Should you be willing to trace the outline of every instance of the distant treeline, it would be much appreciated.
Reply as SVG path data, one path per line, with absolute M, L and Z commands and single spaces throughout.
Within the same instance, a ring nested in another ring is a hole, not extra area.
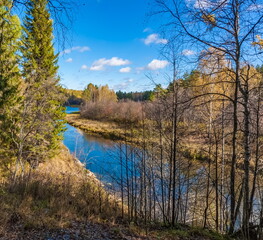
M 115 91 L 109 89 L 107 85 L 98 87 L 98 86 L 92 84 L 88 84 L 86 88 L 84 90 L 80 90 L 64 89 L 65 94 L 67 101 L 66 99 L 65 105 L 80 105 L 86 101 L 88 100 L 87 97 L 89 91 L 94 85 L 94 89 L 101 89 L 110 90 L 111 94 L 111 95 L 115 95 L 118 101 L 125 100 L 129 100 L 137 102 L 148 101 L 153 99 L 154 95 L 154 91 L 130 92 L 125 92 L 121 91 L 113 92 Z
M 135 92 L 127 92 L 117 91 L 116 94 L 118 98 L 118 100 L 124 100 L 141 101 L 147 101 L 152 99 L 153 97 L 153 93 L 155 92 L 151 91 Z
M 64 92 L 66 96 L 66 100 L 67 99 L 64 105 L 68 106 L 69 105 L 81 105 L 83 102 L 82 95 L 83 91 L 81 90 L 64 89 Z

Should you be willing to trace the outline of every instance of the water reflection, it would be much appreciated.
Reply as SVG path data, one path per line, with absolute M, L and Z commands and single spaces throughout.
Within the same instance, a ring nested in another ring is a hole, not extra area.
M 89 135 L 82 131 L 72 126 L 67 124 L 67 129 L 64 134 L 64 139 L 63 143 L 70 151 L 73 155 L 77 157 L 80 161 L 86 165 L 86 168 L 96 174 L 98 178 L 105 182 L 113 182 L 112 178 L 119 178 L 120 166 L 119 156 L 120 154 L 120 148 L 124 151 L 123 146 L 110 140 L 99 137 Z

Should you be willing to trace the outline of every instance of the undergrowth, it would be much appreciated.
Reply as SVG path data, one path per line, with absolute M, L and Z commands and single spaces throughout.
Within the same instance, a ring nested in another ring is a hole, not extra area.
M 213 231 L 195 227 L 193 228 L 186 225 L 178 225 L 174 227 L 164 226 L 160 224 L 142 226 L 144 225 L 129 224 L 125 219 L 121 218 L 121 207 L 117 200 L 110 195 L 104 190 L 102 185 L 89 171 L 84 169 L 82 165 L 63 147 L 59 156 L 41 165 L 35 170 L 28 171 L 23 177 L 19 177 L 14 184 L 8 181 L 3 181 L 0 185 L 0 238 L 1 232 L 11 226 L 19 225 L 24 231 L 42 229 L 56 229 L 67 228 L 71 226 L 72 222 L 86 222 L 91 221 L 99 223 L 106 223 L 111 225 L 113 230 L 117 235 L 121 232 L 125 232 L 130 231 L 129 235 L 136 234 L 142 236 L 147 236 L 151 239 L 192 239 L 205 239 L 222 240 L 227 238 Z
M 5 226 L 12 224 L 22 224 L 25 229 L 42 228 L 57 228 L 66 227 L 72 221 L 85 221 L 90 220 L 114 222 L 120 215 L 120 209 L 116 200 L 104 190 L 100 182 L 79 164 L 75 160 L 64 148 L 61 155 L 40 167 L 36 170 L 32 170 L 28 172 L 22 177 L 21 176 L 13 183 L 6 181 L 0 185 L 0 213 L 0 225 Z
M 0 205 L 1 217 L 1 225 L 6 225 L 9 223 L 14 223 L 21 222 L 25 228 L 52 228 L 65 227 L 73 220 L 82 220 L 94 219 L 98 221 L 103 220 L 113 221 L 119 214 L 119 209 L 117 203 L 99 186 L 94 183 L 86 182 L 75 182 L 70 176 L 60 177 L 55 179 L 48 176 L 38 175 L 33 175 L 29 180 L 25 178 L 18 181 L 10 190 L 8 185 L 2 186 L 1 187 L 0 203 L 5 203 Z

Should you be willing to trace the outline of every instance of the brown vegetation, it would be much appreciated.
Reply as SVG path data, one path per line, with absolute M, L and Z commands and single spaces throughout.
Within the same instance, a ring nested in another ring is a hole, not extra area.
M 205 228 L 213 228 L 221 232 L 227 232 L 232 220 L 238 222 L 238 217 L 244 214 L 244 204 L 249 204 L 250 227 L 246 228 L 247 234 L 258 239 L 262 231 L 262 213 L 258 201 L 262 201 L 262 177 L 261 173 L 262 165 L 260 158 L 262 154 L 262 131 L 260 126 L 262 121 L 262 69 L 246 66 L 241 69 L 240 75 L 242 86 L 246 86 L 249 93 L 248 97 L 240 94 L 239 101 L 234 104 L 235 92 L 233 86 L 234 75 L 222 56 L 211 48 L 200 62 L 199 71 L 194 72 L 185 79 L 174 79 L 167 89 L 156 89 L 154 102 L 140 103 L 141 109 L 137 114 L 142 117 L 136 121 L 122 120 L 124 135 L 135 139 L 140 146 L 139 150 L 125 145 L 119 145 L 120 151 L 121 176 L 118 180 L 122 193 L 122 202 L 127 205 L 129 221 L 136 221 L 142 218 L 147 222 L 161 221 L 165 224 L 174 226 L 179 223 L 186 223 Z M 109 116 L 113 115 L 105 103 L 101 108 L 82 108 L 86 111 L 84 117 L 91 117 L 94 112 L 97 119 L 105 120 L 104 111 L 109 110 Z M 231 211 L 231 194 L 235 194 L 235 208 L 234 219 L 230 219 Z M 245 187 L 249 189 L 249 199 L 244 200 L 244 191 Z M 133 107 L 131 104 L 128 112 L 139 110 L 135 102 Z M 240 236 L 245 235 L 242 229 L 236 232 Z M 217 73 L 210 73 L 215 67 L 219 69 Z M 233 167 L 233 149 L 235 154 L 235 163 Z M 128 138 L 124 138 L 125 144 L 129 143 Z M 245 108 L 249 115 L 244 113 Z M 233 114 L 236 119 L 233 123 Z M 129 115 L 124 115 L 129 120 Z M 234 177 L 234 183 L 230 176 Z M 236 121 L 238 125 L 234 127 Z M 233 136 L 235 141 L 233 146 Z
M 53 228 L 67 227 L 73 221 L 87 221 L 91 219 L 99 221 L 103 219 L 113 223 L 120 213 L 117 202 L 110 195 L 106 193 L 101 184 L 92 173 L 85 169 L 79 161 L 69 154 L 68 150 L 63 147 L 60 154 L 49 161 L 45 163 L 41 163 L 39 167 L 35 170 L 29 170 L 24 177 L 19 178 L 14 185 L 10 185 L 8 181 L 2 183 L 0 187 L 1 192 L 0 197 L 1 204 L 0 207 L 1 215 L 0 220 L 1 226 L 7 226 L 18 223 L 22 225 L 24 229 Z
M 124 139 L 124 129 L 118 124 L 113 122 L 105 121 L 101 121 L 91 120 L 86 118 L 82 118 L 80 114 L 68 114 L 66 117 L 66 121 L 71 125 L 80 129 L 92 135 L 96 135 L 101 136 L 105 138 L 111 139 L 122 140 Z
M 110 195 L 106 193 L 101 184 L 96 178 L 94 174 L 83 168 L 82 164 L 70 154 L 66 148 L 62 147 L 59 155 L 51 159 L 47 162 L 41 163 L 37 169 L 28 171 L 24 177 L 17 179 L 15 185 L 11 185 L 2 178 L 2 182 L 0 186 L 0 199 L 1 203 L 0 208 L 1 213 L 0 220 L 0 238 L 4 240 L 17 239 L 46 239 L 48 238 L 61 239 L 67 238 L 72 239 L 116 239 L 120 240 L 131 239 L 153 239 L 186 239 L 190 240 L 199 239 L 224 239 L 223 237 L 211 231 L 191 228 L 187 226 L 179 225 L 175 228 L 163 227 L 153 225 L 146 231 L 143 225 L 139 226 L 133 224 L 129 225 L 125 224 L 125 218 L 121 217 L 120 203 Z
M 143 106 L 141 105 L 144 103 L 131 101 L 111 102 L 102 101 L 100 102 L 86 102 L 81 108 L 81 115 L 82 117 L 94 120 L 102 120 L 119 122 L 123 123 L 124 122 L 138 122 L 143 118 L 143 114 L 144 114 L 142 110 Z

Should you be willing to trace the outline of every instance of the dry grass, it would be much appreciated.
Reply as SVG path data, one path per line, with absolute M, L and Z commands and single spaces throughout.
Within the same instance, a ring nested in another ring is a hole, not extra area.
M 20 223 L 25 229 L 48 228 L 46 229 L 66 227 L 72 221 L 85 221 L 90 220 L 103 221 L 105 220 L 114 222 L 117 217 L 120 216 L 120 209 L 116 201 L 109 195 L 105 191 L 98 180 L 75 159 L 71 156 L 67 149 L 63 147 L 59 155 L 47 162 L 40 165 L 38 169 L 27 173 L 24 177 L 19 179 L 15 185 L 10 189 L 10 184 L 2 184 L 0 187 L 0 213 L 0 226 L 6 226 Z
M 42 235 L 49 231 L 61 229 L 71 229 L 73 222 L 76 226 L 77 231 L 80 223 L 82 224 L 95 227 L 95 233 L 98 227 L 98 223 L 115 223 L 117 219 L 121 219 L 121 210 L 114 198 L 105 192 L 100 183 L 91 172 L 83 168 L 82 164 L 70 154 L 63 145 L 59 155 L 42 164 L 35 170 L 29 171 L 24 178 L 20 178 L 12 189 L 8 183 L 0 185 L 0 239 L 44 239 L 42 238 L 36 238 L 36 234 Z M 131 239 L 211 239 L 225 239 L 222 237 L 209 232 L 197 231 L 188 227 L 187 229 L 172 229 L 160 228 L 160 225 L 150 227 L 148 230 L 148 236 L 144 238 L 131 236 L 145 235 L 145 230 L 143 226 L 128 225 L 118 225 L 106 224 L 108 227 L 101 227 L 99 231 L 105 231 L 109 232 L 108 228 L 110 228 L 114 238 L 98 238 L 101 239 L 120 239 L 123 234 Z M 26 232 L 30 234 L 30 238 L 17 237 L 20 233 L 24 234 Z M 91 222 L 97 222 L 93 225 L 89 225 Z M 1 236 L 8 236 L 3 238 Z
M 112 121 L 100 121 L 87 119 L 80 116 L 80 114 L 68 114 L 66 117 L 67 122 L 71 125 L 80 129 L 90 134 L 95 135 L 101 136 L 108 139 L 124 141 L 126 139 L 127 142 L 135 142 L 139 140 L 134 137 L 132 137 L 130 132 L 129 131 L 129 130 L 125 131 L 125 127 L 123 124 L 114 122 Z

